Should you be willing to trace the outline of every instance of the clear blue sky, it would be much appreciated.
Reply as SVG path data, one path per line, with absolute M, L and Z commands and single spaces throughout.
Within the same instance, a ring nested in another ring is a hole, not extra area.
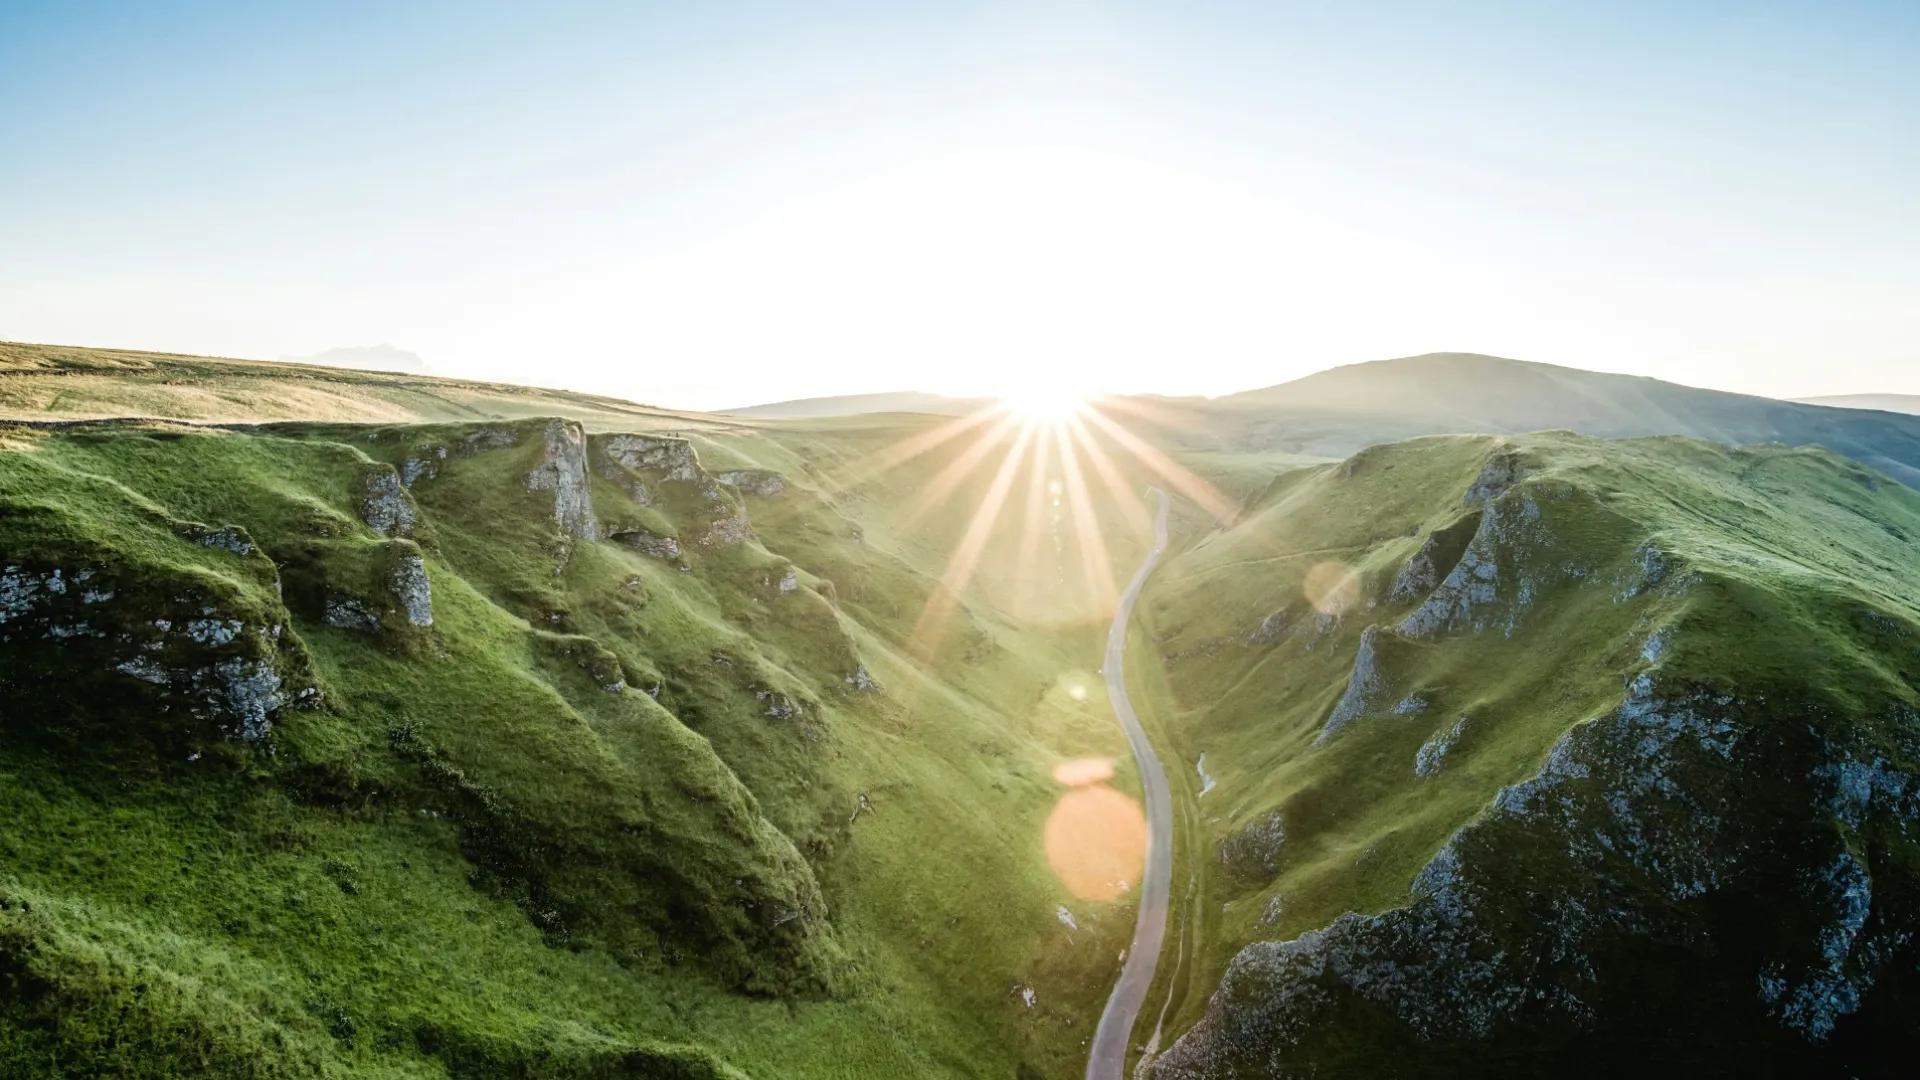
M 0 4 L 0 337 L 272 358 L 379 341 L 420 352 L 437 370 L 614 392 L 669 404 L 712 406 L 809 394 L 904 388 L 991 393 L 1036 380 L 1108 390 L 1214 393 L 1272 383 L 1332 364 L 1433 350 L 1475 350 L 1778 395 L 1920 389 L 1920 3 L 1822 3 L 504 4 Z

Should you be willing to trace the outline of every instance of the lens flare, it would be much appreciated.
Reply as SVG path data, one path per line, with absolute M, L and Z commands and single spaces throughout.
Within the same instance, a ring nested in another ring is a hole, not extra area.
M 1117 899 L 1132 881 L 1138 880 L 1143 869 L 1147 842 L 1147 822 L 1138 802 L 1111 787 L 1098 783 L 1074 788 L 1063 796 L 1045 824 L 1044 845 L 1050 867 L 1066 888 L 1080 899 L 1106 902 Z
M 1359 599 L 1358 571 L 1344 563 L 1329 561 L 1318 563 L 1309 569 L 1303 582 L 1303 591 L 1307 600 L 1320 614 L 1337 617 L 1353 607 Z
M 1111 779 L 1115 771 L 1113 759 L 1104 757 L 1075 758 L 1061 762 L 1052 769 L 1052 776 L 1056 781 L 1069 787 L 1077 787 L 1104 782 Z

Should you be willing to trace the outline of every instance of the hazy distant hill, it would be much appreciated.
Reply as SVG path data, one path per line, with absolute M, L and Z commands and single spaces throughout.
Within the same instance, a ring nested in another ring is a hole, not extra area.
M 429 372 L 429 367 L 418 354 L 386 344 L 370 346 L 349 346 L 332 348 L 313 355 L 282 358 L 291 362 L 366 370 L 421 374 Z
M 1816 444 L 1857 459 L 1915 486 L 1920 486 L 1920 419 L 1877 411 L 1823 406 L 1689 387 L 1645 377 L 1609 374 L 1474 354 L 1439 353 L 1338 367 L 1283 384 L 1215 399 L 1200 410 L 1238 446 L 1342 456 L 1369 444 L 1431 434 L 1462 433 L 1504 434 L 1561 429 L 1605 437 L 1685 435 L 1731 444 Z
M 1892 394 L 1857 394 L 1824 396 L 1794 399 L 1799 402 L 1830 407 L 1887 411 L 1914 414 L 1920 414 L 1920 395 Z
M 983 398 L 956 398 L 920 392 L 889 392 L 801 399 L 717 410 L 721 414 L 770 418 L 814 418 L 896 412 L 921 413 L 941 415 L 964 415 L 975 411 L 988 402 Z
M 0 419 L 49 420 L 142 417 L 209 422 L 292 420 L 343 422 L 432 422 L 564 416 L 596 428 L 709 423 L 711 418 L 659 409 L 614 398 L 568 391 L 395 372 L 359 370 L 331 366 L 216 358 L 139 351 L 0 342 Z

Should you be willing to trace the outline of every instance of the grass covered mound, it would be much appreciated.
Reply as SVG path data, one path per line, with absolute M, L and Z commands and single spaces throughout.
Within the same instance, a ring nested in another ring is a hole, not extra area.
M 1914 1042 L 1920 851 L 1908 831 L 1920 808 L 1920 496 L 1825 451 L 1720 447 L 1678 438 L 1611 442 L 1542 434 L 1509 439 L 1437 438 L 1373 448 L 1341 463 L 1281 475 L 1236 526 L 1191 545 L 1155 582 L 1144 605 L 1166 662 L 1160 694 L 1170 737 L 1218 781 L 1193 813 L 1206 886 L 1187 914 L 1205 937 L 1196 983 L 1219 991 L 1182 1004 L 1183 1037 L 1152 1063 L 1156 1077 L 1515 1074 L 1656 1067 L 1689 1071 L 1859 1072 Z
M 1080 906 L 1046 871 L 1039 844 L 1057 760 L 1118 748 L 1105 702 L 1087 699 L 1092 634 L 1039 633 L 960 606 L 943 641 L 912 651 L 914 623 L 936 586 L 915 564 L 876 542 L 888 521 L 847 517 L 807 480 L 791 446 L 744 438 L 727 447 L 654 433 L 587 433 L 570 420 L 538 419 L 419 426 L 295 425 L 223 430 L 128 422 L 0 431 L 0 1071 L 10 1076 L 779 1077 L 1070 1075 L 1129 928 L 1126 908 Z M 1079 909 L 1075 931 L 1056 916 L 1063 902 Z M 842 452 L 816 437 L 807 455 Z M 924 483 L 912 472 L 874 484 Z

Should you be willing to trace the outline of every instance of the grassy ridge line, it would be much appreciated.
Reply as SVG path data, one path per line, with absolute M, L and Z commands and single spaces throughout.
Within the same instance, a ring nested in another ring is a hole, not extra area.
M 701 422 L 703 415 L 655 408 L 605 396 L 472 380 L 283 363 L 146 352 L 0 342 L 0 417 L 12 419 L 151 417 L 206 422 L 258 422 L 274 420 L 390 423 L 446 421 L 465 422 L 560 415 L 592 424 L 648 428 Z

